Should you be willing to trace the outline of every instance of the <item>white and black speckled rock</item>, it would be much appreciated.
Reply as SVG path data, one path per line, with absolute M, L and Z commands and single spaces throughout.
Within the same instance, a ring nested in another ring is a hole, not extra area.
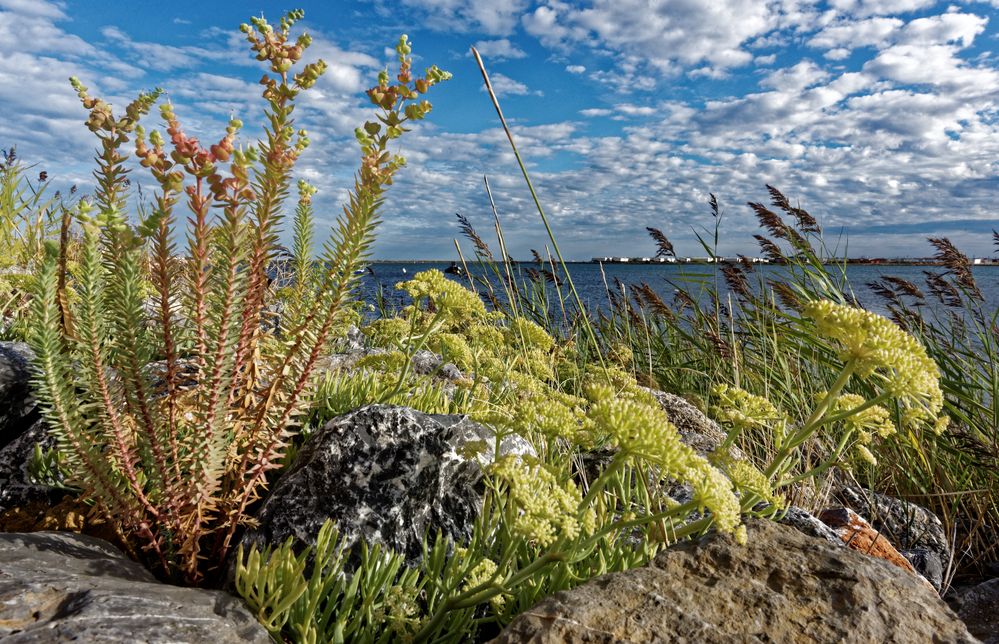
M 37 418 L 38 414 L 32 392 L 31 382 L 34 353 L 27 344 L 20 342 L 8 342 L 0 342 L 0 447 L 4 446 L 15 439 L 32 425 Z
M 0 534 L 0 640 L 11 643 L 70 642 L 211 642 L 215 644 L 266 643 L 271 641 L 266 631 L 238 598 L 223 592 L 171 586 L 157 582 L 150 573 L 109 543 L 92 537 L 70 533 L 38 532 Z
M 36 445 L 40 446 L 44 449 L 54 447 L 56 441 L 48 431 L 44 421 L 39 419 L 28 429 L 0 450 L 0 513 L 33 503 L 44 503 L 51 506 L 59 502 L 67 493 L 66 489 L 37 483 L 32 480 L 29 471 L 29 464 Z
M 279 544 L 292 536 L 298 544 L 313 544 L 319 529 L 327 518 L 335 520 L 345 542 L 352 545 L 362 539 L 370 543 L 381 543 L 413 560 L 420 556 L 423 537 L 440 531 L 460 542 L 468 539 L 481 504 L 479 487 L 483 465 L 492 461 L 495 440 L 493 432 L 461 415 L 429 415 L 404 407 L 371 405 L 334 419 L 307 440 L 293 465 L 283 474 L 257 514 L 258 526 L 245 534 L 242 542 L 255 545 Z M 500 454 L 530 454 L 534 450 L 524 439 L 514 436 L 502 440 Z

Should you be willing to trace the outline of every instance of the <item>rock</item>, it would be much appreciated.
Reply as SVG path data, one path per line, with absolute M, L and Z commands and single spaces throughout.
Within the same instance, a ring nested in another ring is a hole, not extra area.
M 364 350 L 365 344 L 365 337 L 362 331 L 356 325 L 350 324 L 342 340 L 343 346 L 343 350 L 348 353 L 355 353 Z
M 979 638 L 986 644 L 999 644 L 999 578 L 995 578 L 955 593 L 954 598 L 948 598 L 949 603 L 972 634 Z
M 34 353 L 27 344 L 20 342 L 5 342 L 0 342 L 0 448 L 7 445 L 35 422 L 39 415 L 32 395 L 31 382 Z
M 855 486 L 848 486 L 841 489 L 838 495 L 844 503 L 869 520 L 872 526 L 886 536 L 927 580 L 938 590 L 942 588 L 944 571 L 948 567 L 951 557 L 950 545 L 942 523 L 938 517 L 927 509 L 916 504 L 878 493 L 874 493 Z
M 330 354 L 319 359 L 316 364 L 315 373 L 342 371 L 348 371 L 354 368 L 358 361 L 367 356 L 372 355 L 380 355 L 388 353 L 388 349 L 376 348 L 366 349 L 362 348 L 358 350 L 351 350 L 346 352 Z
M 514 619 L 493 643 L 620 642 L 897 642 L 975 642 L 966 628 L 936 594 L 916 578 L 888 564 L 769 521 L 752 520 L 748 524 L 749 544 L 740 547 L 730 536 L 715 534 L 677 545 L 660 553 L 649 566 L 598 577 L 572 590 L 556 593 Z
M 425 349 L 421 349 L 414 354 L 411 359 L 412 368 L 415 373 L 421 375 L 430 375 L 436 372 L 443 362 L 442 356 Z
M 146 642 L 211 642 L 218 644 L 271 641 L 267 633 L 238 598 L 223 592 L 177 587 L 159 583 L 139 564 L 130 560 L 119 550 L 100 539 L 69 533 L 38 532 L 0 534 L 0 639 L 10 643 L 78 641 L 83 642 L 135 642 L 138 638 Z
M 849 508 L 828 508 L 819 513 L 819 517 L 825 524 L 833 528 L 848 548 L 858 551 L 872 557 L 883 559 L 915 576 L 932 588 L 933 586 L 915 570 L 914 566 L 898 551 L 886 537 L 872 527 L 865 519 Z
M 657 400 L 679 432 L 684 443 L 693 448 L 702 456 L 716 449 L 725 441 L 727 434 L 719 425 L 702 413 L 699 409 L 682 397 L 654 389 L 647 389 Z M 742 455 L 733 454 L 737 459 Z
M 790 506 L 777 519 L 779 523 L 792 527 L 806 535 L 823 539 L 830 543 L 840 547 L 845 545 L 837 532 L 812 514 L 797 506 Z
M 244 536 L 244 544 L 281 544 L 291 535 L 299 544 L 313 544 L 319 529 L 327 518 L 334 519 L 346 544 L 353 544 L 362 539 L 370 543 L 380 543 L 406 555 L 412 562 L 419 558 L 424 535 L 434 536 L 439 530 L 461 542 L 468 539 L 481 504 L 480 484 L 482 466 L 493 461 L 494 432 L 460 415 L 429 415 L 404 407 L 371 405 L 332 420 L 304 443 L 294 464 L 283 474 L 256 516 L 259 525 Z M 499 454 L 534 454 L 533 448 L 523 439 L 513 435 L 502 440 Z
M 441 356 L 427 350 L 419 350 L 411 358 L 412 373 L 418 375 L 433 376 L 451 385 L 468 381 L 458 367 L 451 363 L 444 363 Z M 316 366 L 316 373 L 335 371 L 350 371 L 364 357 L 389 353 L 385 348 L 350 348 L 347 352 L 331 354 L 320 359 Z
M 30 428 L 23 432 L 0 450 L 0 515 L 14 508 L 41 503 L 52 505 L 59 502 L 67 493 L 64 489 L 34 482 L 29 472 L 29 466 L 36 444 L 47 450 L 55 445 L 55 438 L 49 434 L 44 420 L 38 419 Z

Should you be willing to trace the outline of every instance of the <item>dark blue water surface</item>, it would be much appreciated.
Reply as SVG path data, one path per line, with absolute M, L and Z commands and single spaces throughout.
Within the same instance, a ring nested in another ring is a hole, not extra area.
M 609 300 L 605 281 L 613 291 L 617 280 L 628 286 L 647 283 L 667 302 L 672 302 L 677 286 L 682 287 L 697 299 L 702 286 L 717 285 L 717 291 L 725 294 L 728 290 L 719 267 L 711 265 L 629 264 L 603 264 L 603 275 L 599 263 L 569 263 L 568 269 L 584 304 L 589 310 L 606 309 Z M 846 277 L 857 300 L 867 309 L 884 312 L 883 301 L 868 287 L 868 283 L 890 276 L 902 278 L 913 283 L 923 291 L 930 306 L 937 305 L 925 284 L 925 271 L 940 273 L 945 269 L 934 266 L 885 265 L 847 265 Z M 390 306 L 398 306 L 406 301 L 395 289 L 395 285 L 421 271 L 432 269 L 444 270 L 450 266 L 450 262 L 376 262 L 371 265 L 372 272 L 363 277 L 361 295 L 367 303 L 374 303 L 380 288 Z M 973 273 L 984 298 L 984 310 L 994 312 L 999 305 L 999 266 L 974 266 Z M 748 278 L 751 284 L 755 284 L 758 275 L 777 278 L 788 273 L 788 267 L 773 265 L 757 265 Z M 839 266 L 830 266 L 826 269 L 837 284 L 842 281 Z M 490 274 L 483 268 L 470 264 L 469 269 L 475 274 Z M 515 266 L 521 273 L 529 268 L 537 268 L 534 264 L 523 263 Z M 451 275 L 455 281 L 467 286 L 467 278 Z M 498 282 L 493 280 L 497 293 L 503 292 Z

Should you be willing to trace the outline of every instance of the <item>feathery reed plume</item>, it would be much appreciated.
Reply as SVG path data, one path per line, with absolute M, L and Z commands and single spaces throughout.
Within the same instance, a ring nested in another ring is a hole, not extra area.
M 661 316 L 669 320 L 673 320 L 675 316 L 669 307 L 648 283 L 643 282 L 634 287 L 635 293 L 641 296 L 644 306 L 656 314 Z
M 884 276 L 884 281 L 892 285 L 897 293 L 906 295 L 914 298 L 918 300 L 924 300 L 926 295 L 912 282 L 903 278 L 892 276 Z
M 937 251 L 934 257 L 943 264 L 954 277 L 957 284 L 972 297 L 979 300 L 984 300 L 972 273 L 971 264 L 967 256 L 962 253 L 946 238 L 929 238 L 929 242 L 935 247 Z
M 771 197 L 771 204 L 796 219 L 799 228 L 802 232 L 809 233 L 821 233 L 821 228 L 816 219 L 805 210 L 791 205 L 787 197 L 775 187 L 768 184 L 766 186 Z
M 538 251 L 532 248 L 530 250 L 533 260 L 533 262 L 540 266 L 544 266 L 545 262 L 538 252 Z
M 930 293 L 945 305 L 954 308 L 963 308 L 963 303 L 960 291 L 942 275 L 928 271 L 924 271 L 927 286 Z
M 867 287 L 877 296 L 884 300 L 891 305 L 901 305 L 901 301 L 893 288 L 881 281 L 875 280 L 866 283 Z
M 648 233 L 656 243 L 657 247 L 656 258 L 665 257 L 676 257 L 673 245 L 672 244 L 661 230 L 651 227 L 646 227 Z
M 754 234 L 753 236 L 757 241 L 761 249 L 766 258 L 773 262 L 781 262 L 786 259 L 784 255 L 777 244 L 768 238 L 758 234 Z
M 714 328 L 708 328 L 705 332 L 707 336 L 718 355 L 723 359 L 731 359 L 734 355 L 731 345 L 721 337 L 719 333 Z
M 744 272 L 737 266 L 730 264 L 726 264 L 720 269 L 729 288 L 743 299 L 749 301 L 752 297 L 752 293 Z
M 488 245 L 478 234 L 466 216 L 456 212 L 456 216 L 459 222 L 459 229 L 464 236 L 471 241 L 477 253 L 481 253 L 485 257 L 491 261 L 493 260 L 493 256 Z
M 753 210 L 761 226 L 765 228 L 772 236 L 781 239 L 789 239 L 789 230 L 787 226 L 779 216 L 763 204 L 758 202 L 748 202 L 748 204 Z
M 564 285 L 564 281 L 562 279 L 558 274 L 548 268 L 544 268 L 541 272 L 546 282 L 550 284 L 556 285 L 560 287 Z
M 993 230 L 993 235 L 994 243 L 996 247 L 997 250 L 999 250 L 999 231 Z
M 783 306 L 792 310 L 801 310 L 802 306 L 801 298 L 798 295 L 788 284 L 781 280 L 769 280 L 769 284 L 777 296 Z
M 755 271 L 755 267 L 752 262 L 750 258 L 744 255 L 740 254 L 738 256 L 738 261 L 742 268 L 745 272 L 750 273 Z

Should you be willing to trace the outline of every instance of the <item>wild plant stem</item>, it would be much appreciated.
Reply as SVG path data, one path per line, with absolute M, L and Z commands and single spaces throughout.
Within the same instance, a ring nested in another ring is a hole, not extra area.
M 534 187 L 505 118 L 479 52 L 473 46 L 471 50 L 483 77 L 486 89 L 495 108 L 516 159 L 553 247 L 561 265 L 578 309 L 583 319 L 590 341 L 603 369 L 607 369 L 596 335 L 591 322 L 585 312 L 586 310 L 576 288 L 546 214 Z

